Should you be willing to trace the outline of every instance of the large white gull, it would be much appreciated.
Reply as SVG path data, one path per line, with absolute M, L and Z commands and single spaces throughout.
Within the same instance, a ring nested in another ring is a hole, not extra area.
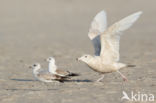
M 120 63 L 119 60 L 120 57 L 119 52 L 119 44 L 121 33 L 121 32 L 126 30 L 132 26 L 134 22 L 136 22 L 142 13 L 141 11 L 135 13 L 129 16 L 128 16 L 121 20 L 115 23 L 111 26 L 108 29 L 107 27 L 107 23 L 106 12 L 103 10 L 96 15 L 91 24 L 88 35 L 92 42 L 94 46 L 95 50 L 95 55 L 93 56 L 86 54 L 88 55 L 84 55 L 81 57 L 77 59 L 87 64 L 91 69 L 102 74 L 102 75 L 103 76 L 96 81 L 100 81 L 104 78 L 104 74 L 107 73 L 116 72 L 116 71 L 121 75 L 124 80 L 128 80 L 127 79 L 120 71 L 119 73 L 119 69 L 123 68 L 128 67 L 128 65 L 123 63 Z

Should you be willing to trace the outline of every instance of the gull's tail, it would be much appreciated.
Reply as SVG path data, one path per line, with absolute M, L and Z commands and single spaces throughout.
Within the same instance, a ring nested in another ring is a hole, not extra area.
M 80 76 L 80 74 L 78 73 L 72 73 L 70 71 L 68 76 Z
M 136 65 L 130 64 L 119 63 L 117 64 L 119 69 L 122 69 L 128 67 L 136 67 Z
M 126 67 L 136 67 L 136 65 L 131 64 L 127 64 Z

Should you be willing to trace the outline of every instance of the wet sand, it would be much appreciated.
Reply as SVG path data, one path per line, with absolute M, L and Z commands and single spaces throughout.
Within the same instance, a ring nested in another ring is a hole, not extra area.
M 156 21 L 156 17 L 155 10 L 156 12 L 155 0 L 103 0 L 93 0 L 95 1 L 87 0 L 39 0 L 1 0 L 0 3 L 0 103 L 121 103 L 122 91 L 126 91 L 129 95 L 133 91 L 137 93 L 139 92 L 144 93 L 153 93 L 156 97 L 156 70 L 155 66 L 156 62 Z M 137 65 L 133 68 L 126 68 L 120 71 L 130 80 L 124 83 L 118 73 L 106 74 L 105 78 L 101 84 L 93 82 L 101 76 L 99 74 L 94 72 L 84 64 L 78 62 L 74 59 L 84 54 L 93 54 L 93 47 L 87 35 L 91 22 L 96 13 L 104 9 L 107 11 L 108 17 L 108 23 L 109 25 L 131 14 L 140 10 L 144 12 L 138 21 L 128 30 L 124 34 L 121 38 L 120 47 L 121 62 Z M 54 56 L 60 68 L 69 70 L 74 72 L 81 73 L 81 76 L 72 79 L 74 80 L 58 84 L 51 83 L 47 85 L 38 81 L 35 81 L 32 74 L 32 70 L 27 67 L 36 62 L 38 62 L 42 64 L 44 68 L 47 68 L 47 63 L 43 60 L 50 56 Z

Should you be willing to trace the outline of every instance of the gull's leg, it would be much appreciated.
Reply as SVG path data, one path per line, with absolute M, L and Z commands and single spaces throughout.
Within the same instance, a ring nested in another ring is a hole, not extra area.
M 128 81 L 127 77 L 122 74 L 119 70 L 116 71 L 120 74 L 124 81 Z
M 104 78 L 104 74 L 102 74 L 102 76 L 97 80 L 95 81 L 98 82 L 102 82 L 100 81 Z

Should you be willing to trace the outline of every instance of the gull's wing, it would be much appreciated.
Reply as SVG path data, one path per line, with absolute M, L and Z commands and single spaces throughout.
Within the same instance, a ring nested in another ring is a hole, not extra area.
M 44 72 L 40 72 L 37 76 L 41 78 L 43 78 L 47 80 L 64 80 L 68 77 L 61 77 L 61 76 L 49 73 L 50 72 L 42 71 Z
M 57 75 L 64 77 L 69 75 L 70 73 L 70 72 L 59 69 L 58 69 L 54 72 L 56 72 L 56 76 Z
M 58 77 L 54 75 L 49 73 L 44 73 L 46 74 L 43 73 L 41 74 L 36 75 L 40 78 L 44 78 L 46 80 L 52 80 L 61 79 L 61 77 Z
M 75 76 L 79 76 L 79 74 L 77 73 L 73 73 L 68 71 L 60 70 L 62 69 L 58 69 L 54 72 L 56 72 L 55 76 L 56 75 L 63 77 Z
M 94 18 L 91 24 L 91 27 L 90 27 L 88 35 L 90 39 L 91 39 L 94 46 L 95 51 L 95 55 L 100 55 L 101 47 L 100 39 L 100 35 L 104 32 L 107 26 L 106 16 L 106 12 L 104 10 L 100 12 L 94 17 Z
M 100 56 L 106 60 L 109 61 L 119 61 L 119 47 L 120 33 L 125 30 L 126 30 L 132 26 L 135 21 L 139 18 L 142 13 L 141 11 L 139 12 L 137 12 L 123 19 L 118 22 L 117 22 L 110 27 L 106 30 L 105 31 L 101 36 L 101 49 Z

